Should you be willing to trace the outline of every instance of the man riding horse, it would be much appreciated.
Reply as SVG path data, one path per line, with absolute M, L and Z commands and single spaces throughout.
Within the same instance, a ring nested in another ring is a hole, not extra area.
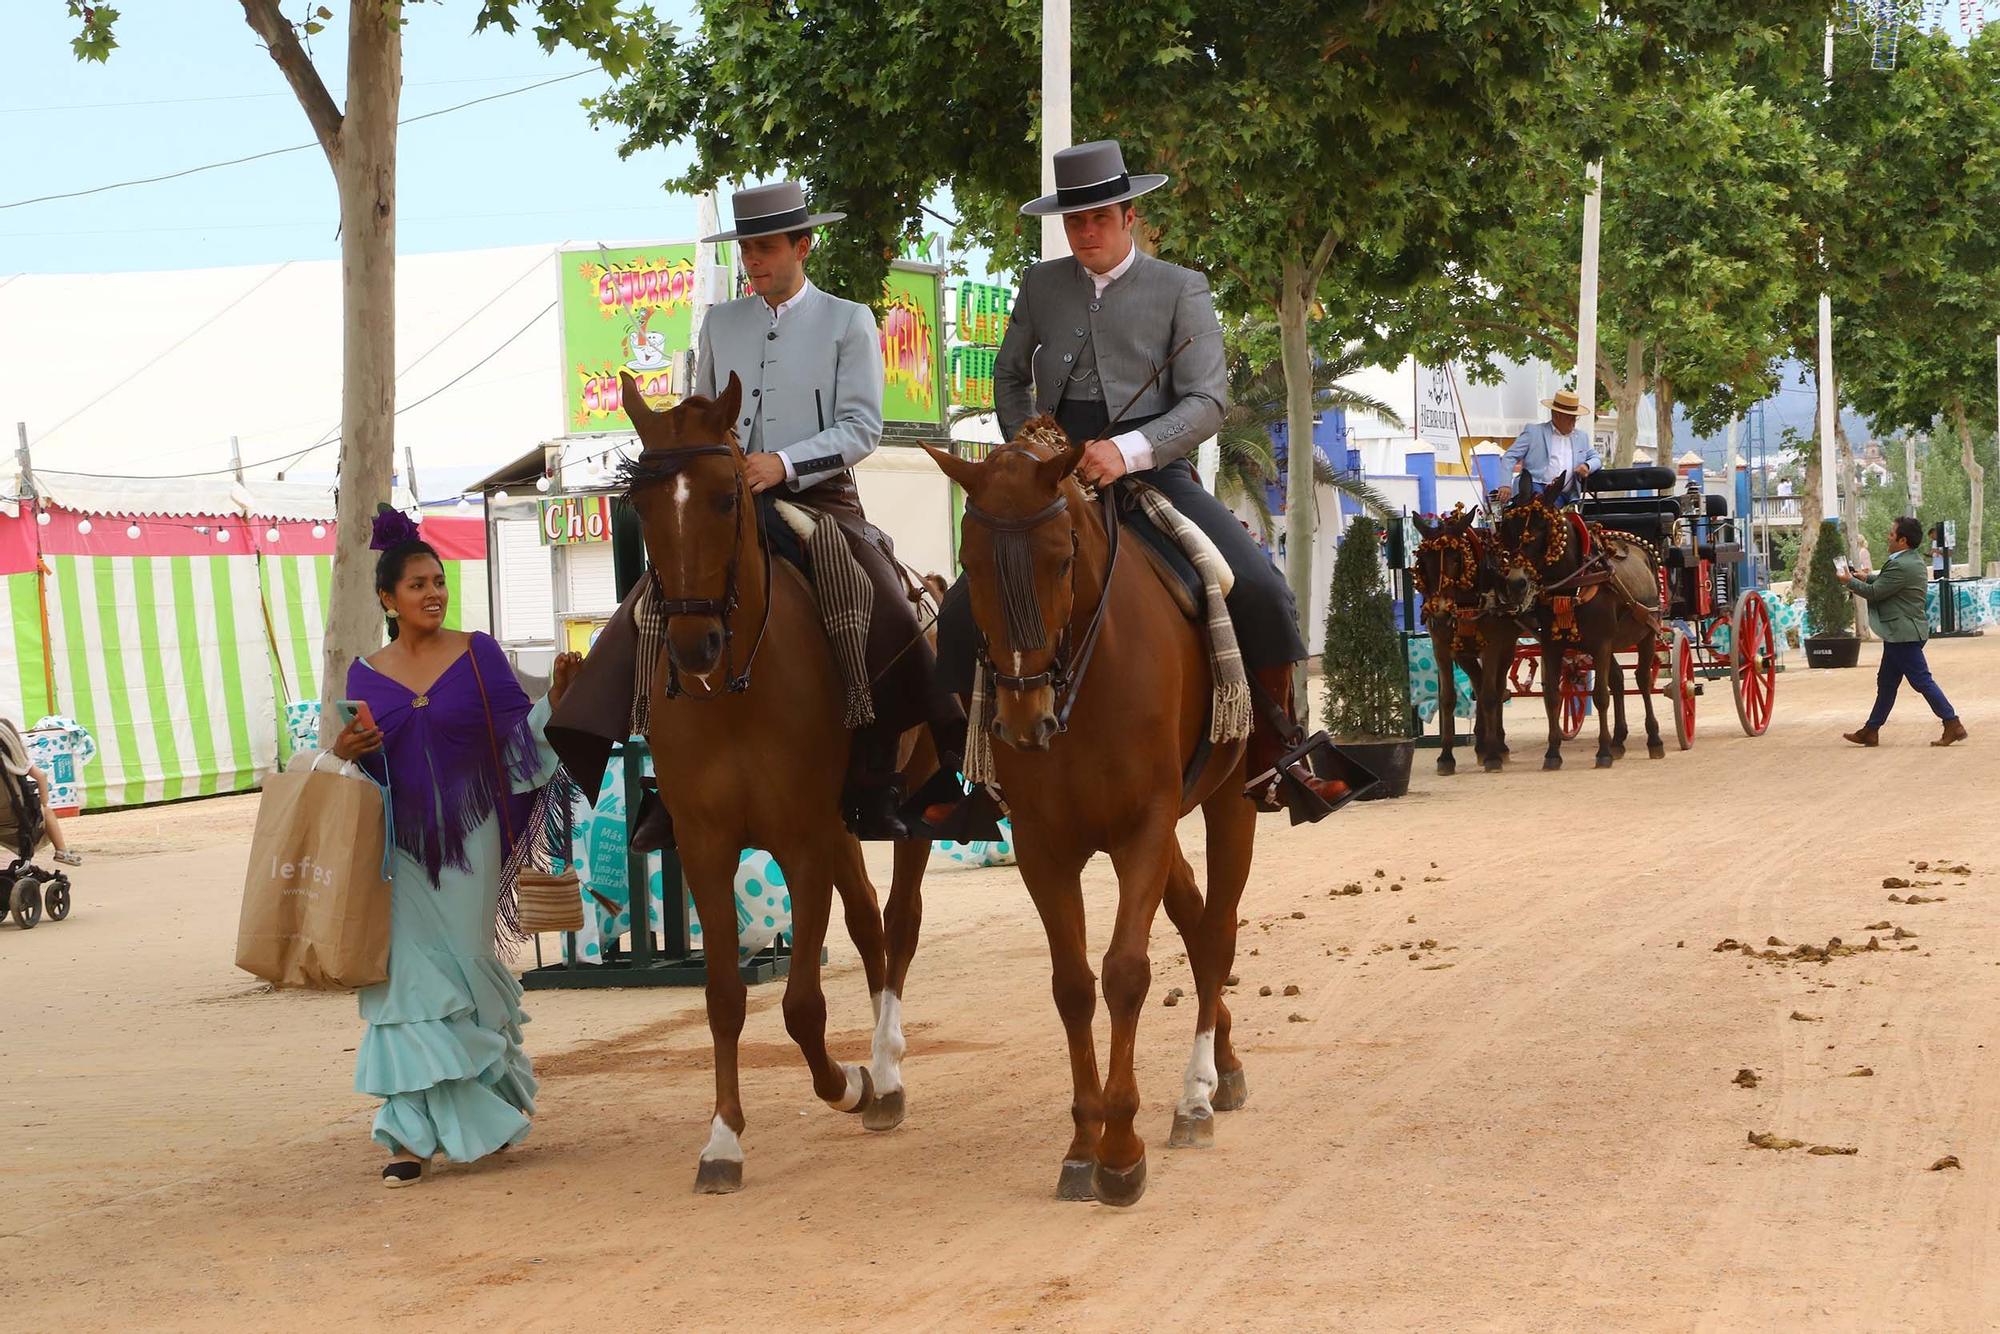
M 1054 155 L 1056 190 L 1021 207 L 1026 216 L 1061 214 L 1072 257 L 1037 263 L 1025 273 L 995 365 L 995 397 L 1001 435 L 1011 441 L 1037 413 L 1051 413 L 1083 456 L 1075 475 L 1100 489 L 1128 475 L 1157 489 L 1220 550 L 1235 578 L 1227 603 L 1245 661 L 1262 696 L 1246 762 L 1247 794 L 1269 811 L 1297 801 L 1318 817 L 1328 812 L 1279 781 L 1278 767 L 1299 740 L 1291 689 L 1293 665 L 1306 658 L 1290 588 L 1235 515 L 1202 486 L 1187 455 L 1219 429 L 1227 403 L 1225 355 L 1209 285 L 1204 275 L 1145 254 L 1135 244 L 1136 199 L 1168 182 L 1164 174 L 1128 174 L 1118 142 L 1108 139 L 1067 148 Z M 970 695 L 977 638 L 963 578 L 939 611 L 938 661 L 945 683 L 959 695 Z M 1340 801 L 1346 785 L 1316 777 L 1304 762 L 1293 758 L 1285 774 L 1327 804 Z
M 703 239 L 704 243 L 735 242 L 752 294 L 711 308 L 701 326 L 693 394 L 714 400 L 734 375 L 744 389 L 740 417 L 732 424 L 746 458 L 745 474 L 771 547 L 810 572 L 829 632 L 838 643 L 844 631 L 856 640 L 853 661 L 843 662 L 854 729 L 844 803 L 850 825 L 860 838 L 902 840 L 912 837 L 898 813 L 904 797 L 898 776 L 899 742 L 905 730 L 928 723 L 946 775 L 953 773 L 963 748 L 964 716 L 956 701 L 937 685 L 930 651 L 907 583 L 882 532 L 865 519 L 852 469 L 881 443 L 884 375 L 877 323 L 868 307 L 827 293 L 814 285 L 804 272 L 816 228 L 845 218 L 843 213 L 811 213 L 797 183 L 779 182 L 740 190 L 732 198 L 734 228 Z M 630 693 L 596 702 L 590 719 L 562 720 L 600 743 L 624 739 Z M 780 496 L 813 520 L 832 520 L 852 555 L 805 538 L 773 512 Z M 648 585 L 641 582 L 601 637 L 620 643 L 635 634 L 634 612 Z M 634 845 L 645 846 L 657 831 L 640 824 Z

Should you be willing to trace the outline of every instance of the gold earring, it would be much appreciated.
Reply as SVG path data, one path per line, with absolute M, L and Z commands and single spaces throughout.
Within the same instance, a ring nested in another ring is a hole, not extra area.
M 399 618 L 399 612 L 393 608 L 385 608 L 385 614 L 387 618 L 393 620 Z

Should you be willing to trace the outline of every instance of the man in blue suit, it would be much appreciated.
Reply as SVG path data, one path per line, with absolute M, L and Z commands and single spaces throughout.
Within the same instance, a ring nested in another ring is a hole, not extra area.
M 1581 404 L 1575 392 L 1563 390 L 1541 404 L 1551 411 L 1551 421 L 1527 425 L 1503 456 L 1498 500 L 1505 505 L 1515 497 L 1515 473 L 1525 471 L 1532 488 L 1527 494 L 1536 494 L 1558 479 L 1573 479 L 1572 488 L 1588 475 L 1602 469 L 1603 462 L 1588 434 L 1576 428 Z

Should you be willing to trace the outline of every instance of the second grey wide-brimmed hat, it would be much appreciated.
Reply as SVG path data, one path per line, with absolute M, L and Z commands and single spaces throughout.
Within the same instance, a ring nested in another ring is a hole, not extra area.
M 732 199 L 733 229 L 702 238 L 703 243 L 741 240 L 807 229 L 842 220 L 847 216 L 840 212 L 813 214 L 808 212 L 802 188 L 794 182 L 782 181 L 771 184 L 749 187 L 734 193 Z
M 1035 216 L 1070 213 L 1128 201 L 1167 184 L 1169 177 L 1156 173 L 1128 174 L 1119 144 L 1116 140 L 1098 140 L 1058 151 L 1053 160 L 1056 193 L 1039 197 L 1021 206 L 1020 213 Z

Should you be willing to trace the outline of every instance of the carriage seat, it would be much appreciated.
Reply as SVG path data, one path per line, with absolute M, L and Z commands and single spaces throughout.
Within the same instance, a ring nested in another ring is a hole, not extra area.
M 1593 495 L 1605 492 L 1667 491 L 1675 487 L 1678 479 L 1671 468 L 1653 466 L 1620 468 L 1604 468 L 1584 479 L 1583 488 Z

